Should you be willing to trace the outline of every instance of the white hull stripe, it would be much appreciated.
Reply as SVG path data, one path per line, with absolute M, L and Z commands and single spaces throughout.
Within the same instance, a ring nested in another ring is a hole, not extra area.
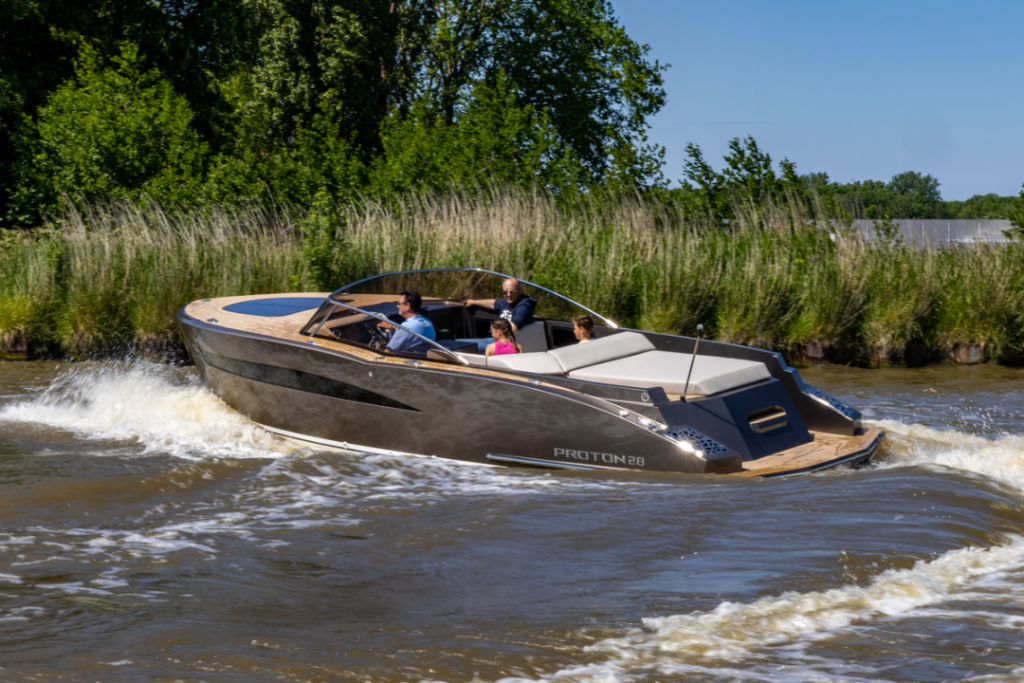
M 455 462 L 461 462 L 466 464 L 479 465 L 490 467 L 498 467 L 499 465 L 488 463 L 479 463 L 442 457 L 434 455 L 426 455 L 392 450 L 382 449 L 346 442 L 339 442 L 327 439 L 296 433 L 262 424 L 256 423 L 261 427 L 271 432 L 296 440 L 310 442 L 343 450 L 393 456 L 405 456 L 451 460 Z

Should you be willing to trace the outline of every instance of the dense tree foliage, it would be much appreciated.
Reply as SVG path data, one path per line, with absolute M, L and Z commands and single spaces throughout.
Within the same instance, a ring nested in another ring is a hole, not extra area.
M 727 219 L 739 203 L 759 205 L 767 201 L 779 201 L 801 192 L 802 185 L 794 163 L 785 158 L 780 162 L 778 174 L 773 168 L 770 155 L 760 149 L 752 136 L 742 141 L 738 138 L 732 140 L 729 144 L 730 153 L 724 157 L 725 169 L 719 173 L 705 160 L 699 147 L 692 143 L 687 146 L 688 160 L 684 166 L 683 196 L 691 198 L 699 209 L 719 219 Z
M 232 134 L 223 118 L 230 113 L 219 83 L 254 60 L 253 15 L 243 9 L 239 0 L 161 0 L 157 2 L 124 2 L 120 0 L 5 0 L 0 3 L 0 121 L 0 218 L 9 214 L 9 197 L 15 185 L 23 181 L 16 176 L 24 166 L 26 147 L 17 142 L 32 133 L 21 130 L 24 119 L 34 119 L 60 85 L 74 78 L 79 51 L 89 46 L 106 60 L 119 55 L 127 42 L 139 46 L 139 67 L 143 72 L 156 68 L 178 95 L 184 96 L 195 115 L 191 124 L 214 149 Z
M 944 217 L 958 219 L 1013 219 L 1014 214 L 1024 202 L 1021 198 L 1004 196 L 992 193 L 983 195 L 975 195 L 965 201 L 944 201 Z
M 941 197 L 938 180 L 931 176 L 911 171 L 907 171 L 893 176 L 888 183 L 872 180 L 852 183 L 845 185 L 827 186 L 827 191 L 857 216 L 865 218 L 880 218 L 887 215 L 897 218 L 942 218 Z
M 663 149 L 646 141 L 647 122 L 665 103 L 661 66 L 618 25 L 609 0 L 203 0 L 76 0 L 1 0 L 0 13 L 0 226 L 33 226 L 65 197 L 75 201 L 146 196 L 169 204 L 219 204 L 266 200 L 310 206 L 361 194 L 391 194 L 453 185 L 487 187 L 494 183 L 543 188 L 554 193 L 664 191 Z M 962 202 L 943 202 L 936 178 L 908 170 L 889 180 L 837 184 L 823 172 L 797 177 L 795 164 L 784 158 L 778 165 L 751 137 L 731 141 L 721 172 L 705 160 L 698 146 L 689 144 L 681 189 L 672 191 L 686 209 L 728 221 L 737 210 L 797 199 L 822 203 L 828 213 L 869 218 L 1003 218 L 1018 210 L 1018 198 L 984 195 Z
M 853 218 L 879 219 L 1006 219 L 1018 200 L 1014 197 L 1002 197 L 995 194 L 976 195 L 964 201 L 943 201 L 939 190 L 940 182 L 932 176 L 911 171 L 907 171 L 896 175 L 888 182 L 873 180 L 859 181 L 843 184 L 830 182 L 827 173 L 812 173 L 801 176 L 806 192 L 822 197 L 830 197 Z
M 648 48 L 633 41 L 617 23 L 608 0 L 209 0 L 156 0 L 134 3 L 106 0 L 59 3 L 54 0 L 8 0 L 0 5 L 0 37 L 6 41 L 0 60 L 0 213 L 9 225 L 31 223 L 64 195 L 75 198 L 148 194 L 165 201 L 193 203 L 235 201 L 271 197 L 278 201 L 308 203 L 321 189 L 337 199 L 353 192 L 379 192 L 492 181 L 541 185 L 557 192 L 606 182 L 623 190 L 660 184 L 661 150 L 646 143 L 647 119 L 663 105 L 662 66 L 647 59 Z
M 769 154 L 759 148 L 755 140 L 749 137 L 744 140 L 732 139 L 722 172 L 717 171 L 704 157 L 699 147 L 693 144 L 687 146 L 688 160 L 684 165 L 682 187 L 674 192 L 684 205 L 720 220 L 729 220 L 737 209 L 773 202 L 800 200 L 810 209 L 816 204 L 825 214 L 838 218 L 872 219 L 884 222 L 899 219 L 1007 219 L 1024 221 L 1024 190 L 1019 197 L 1002 197 L 996 194 L 976 195 L 965 201 L 942 201 L 938 178 L 909 170 L 895 175 L 888 182 L 873 180 L 859 181 L 843 184 L 832 182 L 826 172 L 815 172 L 797 176 L 795 163 L 783 158 L 775 171 Z
M 1007 215 L 1012 224 L 1011 230 L 1007 231 L 1007 236 L 1019 240 L 1024 238 L 1024 186 L 1022 186 L 1018 201 L 1014 202 Z
M 207 146 L 193 127 L 193 112 L 184 97 L 176 94 L 155 68 L 144 72 L 139 69 L 137 48 L 128 42 L 109 68 L 104 68 L 93 48 L 83 47 L 75 77 L 59 87 L 39 111 L 37 121 L 26 124 L 20 185 L 15 189 L 12 206 L 27 211 L 33 206 L 53 204 L 62 195 L 78 202 L 122 196 L 138 198 L 144 195 L 165 203 L 185 203 L 196 194 L 203 175 Z
M 394 116 L 384 123 L 384 153 L 376 159 L 371 172 L 372 185 L 390 191 L 418 189 L 434 184 L 451 185 L 471 185 L 478 181 L 479 174 L 524 187 L 536 183 L 557 191 L 576 188 L 582 168 L 571 149 L 562 145 L 546 113 L 530 105 L 520 106 L 506 78 L 501 74 L 493 87 L 481 81 L 462 105 L 458 123 L 447 124 L 443 113 L 429 110 L 428 105 L 419 100 L 407 117 Z

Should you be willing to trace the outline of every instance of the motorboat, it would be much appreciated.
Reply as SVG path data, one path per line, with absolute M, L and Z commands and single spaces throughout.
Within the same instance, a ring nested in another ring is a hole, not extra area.
M 534 320 L 515 334 L 523 353 L 487 356 L 479 350 L 498 314 L 494 308 L 466 303 L 501 298 L 506 274 L 475 268 L 446 268 L 394 272 L 363 279 L 330 292 L 235 296 L 194 301 L 181 307 L 176 315 L 183 339 L 204 383 L 229 405 L 271 432 L 303 441 L 360 452 L 427 456 L 487 465 L 572 469 L 776 476 L 820 470 L 842 464 L 861 466 L 871 461 L 885 434 L 862 426 L 860 411 L 808 384 L 776 352 L 699 338 L 627 329 L 555 291 L 519 278 L 522 293 L 535 301 Z M 388 352 L 387 322 L 402 323 L 398 307 L 400 292 L 419 292 L 435 338 L 417 334 L 416 352 Z M 578 343 L 571 319 L 586 313 L 594 323 L 592 341 Z

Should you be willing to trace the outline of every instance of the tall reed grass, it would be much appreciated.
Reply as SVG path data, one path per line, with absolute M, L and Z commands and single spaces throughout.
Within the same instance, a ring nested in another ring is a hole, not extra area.
M 1024 295 L 1024 245 L 978 246 L 939 251 L 863 239 L 860 234 L 806 212 L 802 203 L 738 208 L 736 221 L 718 226 L 665 199 L 582 197 L 569 204 L 538 193 L 496 189 L 487 193 L 424 194 L 386 202 L 369 199 L 340 206 L 319 202 L 306 212 L 291 212 L 279 206 L 170 212 L 151 204 L 96 205 L 66 212 L 54 230 L 0 241 L 0 344 L 29 346 L 36 353 L 79 355 L 129 344 L 156 351 L 175 344 L 174 310 L 192 299 L 241 294 L 328 290 L 375 273 L 423 267 L 476 266 L 514 274 L 564 293 L 626 326 L 692 335 L 700 323 L 713 338 L 781 351 L 792 360 L 811 359 L 872 364 L 907 364 L 957 356 L 957 349 L 972 347 L 986 359 L 1021 359 Z

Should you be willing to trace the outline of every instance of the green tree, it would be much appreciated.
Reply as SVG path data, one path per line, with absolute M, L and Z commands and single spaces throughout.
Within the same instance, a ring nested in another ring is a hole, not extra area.
M 635 43 L 616 22 L 611 4 L 606 0 L 496 0 L 471 4 L 464 0 L 439 0 L 427 26 L 429 33 L 416 67 L 419 94 L 424 94 L 439 107 L 448 123 L 454 120 L 457 101 L 479 81 L 494 83 L 497 72 L 504 71 L 516 88 L 517 101 L 545 112 L 562 142 L 570 148 L 595 182 L 602 180 L 611 165 L 618 162 L 620 176 L 623 163 L 634 154 L 633 172 L 644 185 L 643 171 L 660 152 L 643 144 L 647 118 L 661 109 L 666 99 L 661 75 L 667 67 L 647 60 L 648 46 Z
M 16 204 L 24 212 L 53 208 L 62 194 L 76 201 L 124 196 L 137 197 L 148 196 L 168 203 L 193 201 L 202 179 L 208 147 L 192 127 L 193 114 L 189 105 L 155 69 L 141 71 L 139 50 L 128 42 L 109 67 L 105 67 L 98 53 L 90 47 L 82 47 L 75 77 L 58 88 L 39 111 L 38 122 L 26 121 L 23 138 L 25 148 L 20 183 L 15 195 Z
M 855 201 L 863 207 L 862 217 L 872 219 L 887 216 L 892 217 L 892 209 L 896 201 L 895 195 L 885 182 L 872 180 L 858 181 L 851 184 Z M 903 217 L 897 214 L 897 218 Z
M 260 25 L 257 56 L 252 70 L 238 74 L 228 86 L 242 120 L 242 143 L 265 153 L 293 143 L 299 131 L 312 129 L 317 121 L 323 134 L 328 120 L 335 128 L 331 136 L 351 139 L 366 162 L 380 151 L 380 127 L 392 106 L 408 99 L 413 73 L 411 62 L 420 53 L 431 2 L 411 0 L 243 0 Z
M 925 175 L 912 171 L 907 171 L 902 173 L 894 175 L 886 187 L 895 195 L 890 204 L 892 213 L 901 218 L 938 218 L 942 216 L 941 196 L 939 190 L 940 181 L 929 175 Z
M 856 218 L 867 219 L 925 219 L 950 217 L 939 193 L 939 181 L 932 176 L 910 171 L 893 176 L 888 183 L 876 180 L 857 181 L 845 184 L 828 184 L 826 188 L 818 190 L 819 194 L 828 194 Z
M 609 156 L 608 164 L 602 179 L 603 188 L 613 195 L 641 191 L 661 192 L 667 188 L 667 182 L 662 171 L 665 152 L 663 147 L 647 144 L 647 135 L 641 132 L 631 139 L 627 139 L 616 134 L 611 135 L 611 144 L 606 148 Z
M 982 195 L 975 195 L 964 201 L 954 201 L 944 202 L 945 217 L 959 219 L 1005 219 L 1019 202 L 1017 197 L 1004 197 L 994 193 Z
M 940 182 L 930 175 L 926 175 L 913 171 L 907 171 L 893 176 L 887 186 L 888 189 L 900 196 L 919 198 L 934 201 L 942 200 L 939 190 Z
M 816 193 L 820 195 L 830 192 L 831 186 L 834 184 L 830 182 L 828 174 L 824 172 L 811 172 L 813 173 L 804 174 L 800 176 L 802 182 L 806 191 Z
M 328 117 L 337 128 L 333 135 L 351 141 L 365 163 L 389 152 L 380 137 L 383 130 L 394 136 L 412 116 L 411 128 L 427 126 L 446 131 L 468 112 L 467 103 L 477 99 L 478 87 L 494 88 L 501 77 L 522 111 L 531 106 L 531 121 L 547 129 L 537 134 L 546 141 L 553 133 L 559 146 L 577 158 L 584 182 L 598 182 L 614 166 L 617 180 L 631 174 L 637 185 L 646 185 L 651 169 L 658 167 L 659 149 L 645 144 L 646 119 L 664 104 L 661 74 L 665 67 L 646 61 L 647 47 L 633 42 L 615 20 L 607 0 L 348 0 L 330 5 L 322 0 L 245 0 L 263 28 L 256 68 L 234 79 L 229 86 L 241 114 L 244 145 L 258 151 L 258 157 L 294 143 L 298 131 L 311 128 L 317 117 Z
M 230 121 L 226 120 L 229 108 L 217 83 L 254 61 L 255 18 L 239 0 L 155 0 L 137 3 L 120 0 L 1 0 L 0 5 L 0 40 L 4 46 L 0 53 L 0 217 L 8 214 L 6 203 L 17 179 L 15 173 L 26 160 L 17 157 L 24 148 L 22 121 L 26 116 L 34 119 L 56 89 L 75 75 L 75 61 L 82 46 L 91 46 L 103 59 L 116 56 L 127 41 L 139 46 L 140 70 L 157 69 L 188 102 L 195 113 L 194 125 L 214 148 L 230 138 Z
M 539 112 L 531 105 L 519 106 L 512 83 L 500 72 L 494 84 L 478 83 L 465 102 L 458 103 L 456 120 L 449 123 L 445 114 L 428 102 L 416 102 L 404 119 L 395 113 L 384 128 L 383 153 L 374 164 L 371 183 L 375 189 L 385 192 L 454 185 L 471 186 L 491 182 L 505 183 L 528 187 L 536 183 L 556 191 L 578 188 L 581 169 L 571 150 L 561 144 L 545 112 Z
M 1013 227 L 1009 231 L 1004 231 L 1009 238 L 1019 240 L 1024 240 L 1024 185 L 1022 185 L 1019 201 L 1009 210 L 1007 216 L 1011 222 Z
M 726 165 L 722 172 L 716 172 L 704 158 L 697 144 L 689 143 L 686 148 L 689 159 L 684 165 L 684 180 L 682 184 L 694 194 L 701 209 L 720 219 L 730 217 L 734 203 L 741 202 L 758 206 L 767 201 L 784 199 L 788 194 L 802 194 L 804 181 L 796 174 L 796 164 L 785 158 L 779 163 L 779 173 L 773 169 L 770 155 L 760 149 L 753 137 L 748 136 L 744 141 L 735 138 L 729 142 L 730 153 L 724 157 Z

